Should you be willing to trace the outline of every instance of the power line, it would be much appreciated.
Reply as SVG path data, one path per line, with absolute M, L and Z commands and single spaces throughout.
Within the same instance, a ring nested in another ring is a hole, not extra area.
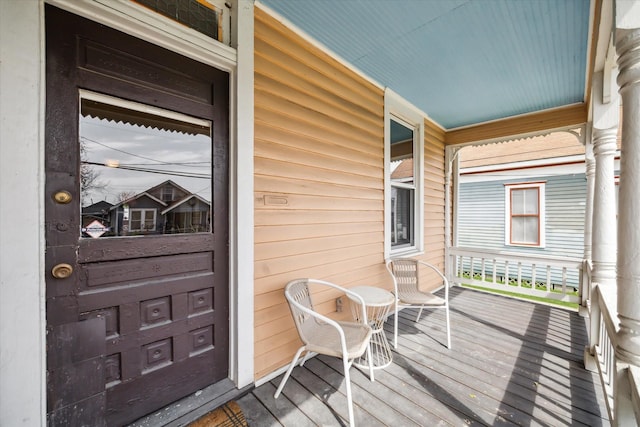
M 92 142 L 106 148 L 126 154 L 135 157 L 151 161 L 162 164 L 169 165 L 184 165 L 188 166 L 192 164 L 209 164 L 212 162 L 189 162 L 183 163 L 167 162 L 139 155 L 123 150 L 112 147 L 105 144 L 81 135 L 81 139 Z
M 170 171 L 159 169 L 146 168 L 136 167 L 132 167 L 124 165 L 119 165 L 116 167 L 103 163 L 91 162 L 87 161 L 83 161 L 80 163 L 88 165 L 106 167 L 113 169 L 117 169 L 128 170 L 133 171 L 168 175 L 200 179 L 211 179 L 211 174 L 206 174 L 196 173 L 176 171 Z

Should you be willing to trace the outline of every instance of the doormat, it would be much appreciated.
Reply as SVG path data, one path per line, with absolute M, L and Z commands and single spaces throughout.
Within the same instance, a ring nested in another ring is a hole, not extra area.
M 226 404 L 205 415 L 192 423 L 187 426 L 189 427 L 248 427 L 248 424 L 242 411 L 238 404 L 234 401 L 231 401 Z

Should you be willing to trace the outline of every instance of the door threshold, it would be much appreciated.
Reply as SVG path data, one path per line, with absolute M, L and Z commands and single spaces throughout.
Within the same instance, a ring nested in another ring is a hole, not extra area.
M 174 427 L 185 426 L 203 416 L 209 412 L 233 400 L 238 399 L 248 393 L 254 388 L 253 383 L 241 389 L 236 388 L 235 384 L 230 379 L 224 379 L 173 403 L 130 424 L 129 427 Z

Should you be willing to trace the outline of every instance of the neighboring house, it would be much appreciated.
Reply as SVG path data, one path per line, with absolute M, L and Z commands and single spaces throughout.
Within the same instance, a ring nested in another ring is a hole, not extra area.
M 116 204 L 110 208 L 109 224 L 113 227 L 112 231 L 115 236 L 161 234 L 190 233 L 208 231 L 210 220 L 210 203 L 198 195 L 190 193 L 170 179 L 156 186 Z
M 604 62 L 617 14 L 629 9 L 629 2 L 576 1 L 572 2 L 385 2 L 266 0 L 56 0 L 0 1 L 0 422 L 4 425 L 123 425 L 185 397 L 199 406 L 211 392 L 217 398 L 275 378 L 289 362 L 300 343 L 283 291 L 287 281 L 306 276 L 323 279 L 348 287 L 364 284 L 392 289 L 383 261 L 392 256 L 416 257 L 444 269 L 451 234 L 449 150 L 465 144 L 493 142 L 596 123 L 605 113 L 591 114 L 600 98 L 596 83 L 614 77 L 612 61 Z M 324 292 L 318 309 L 335 315 L 337 292 Z M 95 168 L 93 189 L 82 188 L 81 164 Z M 521 219 L 519 243 L 533 242 L 527 218 Z M 546 223 L 545 245 L 559 239 Z M 397 161 L 404 163 L 396 176 L 391 173 Z M 440 286 L 434 275 L 423 285 Z M 638 66 L 632 57 L 628 69 Z
M 84 207 L 82 207 L 82 228 L 86 228 L 89 224 L 96 220 L 108 228 L 110 225 L 110 211 L 113 206 L 113 204 L 103 200 Z
M 460 150 L 459 157 L 460 166 L 458 204 L 456 211 L 457 246 L 478 249 L 486 249 L 505 253 L 526 254 L 582 259 L 584 255 L 585 210 L 587 195 L 585 148 L 578 135 L 567 132 L 555 132 L 548 135 L 524 140 L 516 140 L 496 145 L 468 147 Z M 576 271 L 568 273 L 567 283 L 577 289 L 580 280 Z M 562 282 L 561 271 L 552 272 L 552 282 L 558 284 Z M 546 276 L 544 271 L 537 271 L 537 278 Z M 530 270 L 523 273 L 531 278 Z M 503 275 L 504 271 L 500 269 L 497 275 Z
M 97 220 L 107 231 L 98 237 L 164 234 L 195 233 L 209 230 L 211 209 L 209 202 L 198 195 L 189 192 L 171 180 L 167 180 L 147 190 L 132 196 L 114 205 L 104 200 L 82 208 L 82 220 L 84 236 L 88 236 L 86 227 Z

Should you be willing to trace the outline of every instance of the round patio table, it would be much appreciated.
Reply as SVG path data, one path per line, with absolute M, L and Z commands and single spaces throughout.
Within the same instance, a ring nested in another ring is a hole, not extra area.
M 388 313 L 394 302 L 394 295 L 389 291 L 379 288 L 371 286 L 357 286 L 348 289 L 363 298 L 365 305 L 368 322 L 373 331 L 370 342 L 372 360 L 374 369 L 380 369 L 389 365 L 392 360 L 392 355 L 390 347 L 384 331 L 384 323 Z M 354 360 L 353 364 L 362 369 L 369 369 L 369 364 L 366 351 L 360 358 Z M 359 302 L 350 297 L 352 311 L 354 318 L 358 321 L 362 313 Z

